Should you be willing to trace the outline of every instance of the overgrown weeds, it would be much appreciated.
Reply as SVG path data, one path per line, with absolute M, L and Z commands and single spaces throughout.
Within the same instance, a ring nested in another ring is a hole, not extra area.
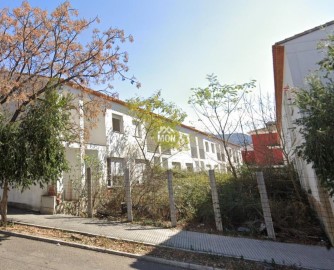
M 272 168 L 263 170 L 277 239 L 284 241 L 296 241 L 304 243 L 319 243 L 326 238 L 316 217 L 308 202 L 306 194 L 300 189 L 298 193 L 303 195 L 301 199 L 296 195 L 295 186 L 285 168 Z M 224 233 L 264 238 L 266 234 L 259 192 L 254 171 L 244 169 L 239 171 L 239 178 L 235 179 L 231 175 L 216 173 L 216 179 L 223 225 Z M 174 171 L 173 176 L 173 186 L 178 222 L 185 229 L 216 233 L 210 186 L 207 172 Z M 142 183 L 132 184 L 132 195 L 134 219 L 145 224 L 164 226 L 169 225 L 170 217 L 166 172 L 157 168 L 144 178 Z M 98 210 L 101 216 L 107 216 L 120 219 L 125 217 L 126 209 L 122 208 L 122 203 L 125 199 L 124 188 L 112 188 L 105 194 L 107 198 L 101 201 Z

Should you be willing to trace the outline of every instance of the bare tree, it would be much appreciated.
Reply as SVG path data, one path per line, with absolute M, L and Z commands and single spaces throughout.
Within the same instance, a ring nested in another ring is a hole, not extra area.
M 193 93 L 188 102 L 193 106 L 195 112 L 199 119 L 208 131 L 222 140 L 222 144 L 226 154 L 229 165 L 232 171 L 233 176 L 237 179 L 237 172 L 232 160 L 232 154 L 228 151 L 229 141 L 231 136 L 239 127 L 239 120 L 244 95 L 250 91 L 250 89 L 254 88 L 255 80 L 248 83 L 231 85 L 220 83 L 215 75 L 208 75 L 207 78 L 209 82 L 208 86 L 204 88 L 199 87 L 192 89 Z
M 256 136 L 259 136 L 261 130 L 263 130 L 271 136 L 278 136 L 280 151 L 281 149 L 284 159 L 289 175 L 289 177 L 293 184 L 297 197 L 301 199 L 300 193 L 300 189 L 296 181 L 294 167 L 291 161 L 291 157 L 294 152 L 294 148 L 296 145 L 296 138 L 287 138 L 285 134 L 282 132 L 281 127 L 277 127 L 276 119 L 276 115 L 274 103 L 274 98 L 268 93 L 265 97 L 260 89 L 259 95 L 253 96 L 244 96 L 245 117 L 243 121 L 243 125 L 250 130 L 254 132 Z M 267 146 L 265 146 L 260 154 L 267 157 L 266 163 L 267 166 L 271 166 L 275 165 L 275 159 L 270 151 L 266 151 Z M 292 106 L 293 101 L 293 97 L 290 97 L 286 100 L 290 100 Z M 285 113 L 290 114 L 290 111 Z M 294 128 L 293 126 L 288 128 Z M 258 151 L 261 151 L 259 148 Z
M 110 28 L 102 32 L 97 29 L 93 29 L 91 41 L 85 44 L 79 43 L 80 36 L 91 28 L 94 24 L 99 22 L 98 18 L 88 20 L 78 17 L 78 11 L 72 8 L 69 2 L 63 3 L 50 13 L 45 10 L 31 7 L 28 2 L 24 1 L 21 6 L 12 10 L 4 9 L 0 10 L 0 80 L 1 84 L 0 93 L 0 103 L 3 110 L 7 109 L 7 116 L 10 122 L 15 122 L 28 104 L 35 100 L 48 89 L 53 88 L 65 83 L 69 83 L 81 87 L 85 87 L 92 83 L 99 84 L 109 83 L 117 74 L 125 79 L 130 79 L 134 84 L 135 78 L 127 78 L 124 74 L 128 69 L 127 65 L 128 57 L 127 52 L 122 52 L 117 44 L 127 41 L 133 42 L 132 36 L 125 36 L 124 31 L 120 29 Z M 138 87 L 141 85 L 136 81 Z M 11 107 L 11 113 L 8 112 Z

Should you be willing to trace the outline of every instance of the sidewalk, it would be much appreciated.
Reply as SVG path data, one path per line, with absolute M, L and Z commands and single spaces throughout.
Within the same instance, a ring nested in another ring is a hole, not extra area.
M 65 215 L 41 215 L 30 213 L 24 214 L 18 213 L 8 215 L 9 220 L 62 229 L 71 230 L 138 242 L 184 249 L 194 251 L 211 253 L 231 257 L 242 257 L 248 260 L 274 262 L 278 264 L 294 265 L 310 269 L 334 269 L 334 249 L 327 250 L 325 247 L 293 244 L 234 237 L 223 236 L 172 229 L 159 228 L 107 221 L 95 219 L 83 218 Z

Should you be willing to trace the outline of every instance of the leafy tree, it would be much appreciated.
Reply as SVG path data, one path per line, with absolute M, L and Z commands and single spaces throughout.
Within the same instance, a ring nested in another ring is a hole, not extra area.
M 72 8 L 68 1 L 58 6 L 53 12 L 31 7 L 28 2 L 24 1 L 21 6 L 12 10 L 6 9 L 0 10 L 0 86 L 0 104 L 3 109 L 11 109 L 11 113 L 7 116 L 12 123 L 16 121 L 26 106 L 50 88 L 56 87 L 64 83 L 69 83 L 81 87 L 85 87 L 92 83 L 99 84 L 104 84 L 114 79 L 115 75 L 119 75 L 123 79 L 128 79 L 139 87 L 141 85 L 133 78 L 129 78 L 124 75 L 128 70 L 128 52 L 122 52 L 118 44 L 128 40 L 132 42 L 134 37 L 125 35 L 122 29 L 110 28 L 105 31 L 93 29 L 91 40 L 84 44 L 80 43 L 79 38 L 99 22 L 98 18 L 88 20 L 78 17 L 78 11 Z
M 145 160 L 149 161 L 149 165 L 151 164 L 154 157 L 159 151 L 160 148 L 162 153 L 166 150 L 173 149 L 179 149 L 187 145 L 188 141 L 186 136 L 177 131 L 177 127 L 184 121 L 186 114 L 172 102 L 166 102 L 161 95 L 161 91 L 158 91 L 148 98 L 144 98 L 138 97 L 127 100 L 131 116 L 132 115 L 136 121 L 136 127 L 137 131 L 143 127 L 141 136 L 135 136 L 136 141 L 142 155 Z M 153 154 L 150 159 L 147 155 L 147 151 L 148 146 Z M 167 138 L 162 136 L 169 136 Z M 164 134 L 165 131 L 168 134 Z
M 168 102 L 163 99 L 160 90 L 147 98 L 143 98 L 139 97 L 128 100 L 129 111 L 135 120 L 137 137 L 135 135 L 136 144 L 139 149 L 140 155 L 145 161 L 144 179 L 143 184 L 137 191 L 139 193 L 137 202 L 134 202 L 135 205 L 145 205 L 151 215 L 156 219 L 159 207 L 159 201 L 164 194 L 160 194 L 159 191 L 162 185 L 165 185 L 164 177 L 161 177 L 161 171 L 155 162 L 154 157 L 159 157 L 163 154 L 169 155 L 171 149 L 184 149 L 188 144 L 187 136 L 180 133 L 177 129 L 181 124 L 187 115 L 172 102 Z
M 93 83 L 98 84 L 106 84 L 116 76 L 120 76 L 123 80 L 127 79 L 141 87 L 134 77 L 130 78 L 124 75 L 128 70 L 128 54 L 120 49 L 119 44 L 128 41 L 133 42 L 132 35 L 126 36 L 122 29 L 110 28 L 104 31 L 91 28 L 100 21 L 97 17 L 90 20 L 79 18 L 78 11 L 72 8 L 67 0 L 50 13 L 45 10 L 31 7 L 25 0 L 20 7 L 10 10 L 5 8 L 0 10 L 0 122 L 0 145 L 1 149 L 0 184 L 3 189 L 1 208 L 2 221 L 6 223 L 6 216 L 8 189 L 15 187 L 27 188 L 32 184 L 44 184 L 57 179 L 66 166 L 60 139 L 64 139 L 67 114 L 64 110 L 66 98 L 60 97 L 59 101 L 51 92 L 64 84 L 74 85 L 83 88 Z M 87 102 L 85 109 L 85 117 L 95 116 L 101 107 L 91 102 Z M 79 40 L 88 30 L 92 30 L 90 40 L 84 44 Z M 46 103 L 55 104 L 44 107 Z M 88 100 L 93 97 L 82 98 Z M 108 85 L 109 90 L 113 87 Z
M 326 54 L 324 58 L 319 62 L 320 68 L 321 70 L 325 72 L 325 77 L 329 78 L 330 74 L 333 74 L 334 68 L 334 36 L 333 34 L 328 36 L 327 41 L 321 42 L 319 44 L 319 49 L 320 49 L 324 50 Z
M 305 141 L 297 148 L 298 154 L 304 158 L 308 163 L 312 163 L 316 173 L 319 178 L 321 183 L 325 186 L 332 197 L 334 194 L 334 131 L 334 83 L 333 79 L 334 63 L 334 36 L 331 34 L 326 42 L 320 43 L 320 47 L 324 50 L 326 55 L 323 60 L 319 62 L 320 68 L 318 73 L 308 77 L 308 88 L 296 92 L 296 104 L 300 110 L 300 117 L 295 123 L 300 126 L 300 131 Z
M 228 142 L 232 133 L 236 131 L 240 123 L 238 120 L 238 115 L 244 95 L 249 92 L 251 88 L 255 87 L 255 80 L 248 83 L 231 85 L 220 83 L 215 75 L 208 75 L 207 78 L 209 85 L 204 88 L 199 87 L 195 88 L 192 88 L 193 93 L 189 100 L 189 102 L 193 107 L 199 119 L 210 133 L 214 134 L 220 138 L 224 149 L 226 153 L 227 159 L 233 175 L 236 179 L 237 175 L 235 167 L 232 161 L 232 156 L 228 149 Z
M 298 154 L 304 158 L 309 163 L 313 162 L 313 167 L 322 184 L 326 187 L 332 196 L 334 195 L 334 140 L 334 83 L 329 78 L 325 83 L 318 77 L 311 77 L 309 80 L 309 89 L 303 90 L 297 92 L 297 98 L 296 102 L 301 112 L 301 117 L 295 122 L 301 127 L 300 131 L 305 141 L 297 148 Z
M 4 116 L 0 114 L 0 186 L 3 190 L 2 198 L 0 203 L 1 209 L 1 222 L 6 225 L 7 217 L 7 207 L 8 193 L 10 188 L 21 188 L 22 191 L 28 188 L 32 185 L 40 184 L 40 186 L 50 183 L 55 183 L 59 178 L 64 170 L 68 169 L 67 162 L 65 156 L 65 150 L 62 140 L 70 141 L 70 112 L 69 107 L 71 96 L 60 96 L 57 90 L 48 90 L 45 95 L 26 108 L 24 114 L 20 121 L 12 122 L 6 122 Z

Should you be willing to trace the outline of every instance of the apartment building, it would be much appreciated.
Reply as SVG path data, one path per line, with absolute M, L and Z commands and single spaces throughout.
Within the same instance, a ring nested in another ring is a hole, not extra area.
M 123 176 L 125 167 L 131 169 L 133 181 L 139 181 L 148 160 L 166 169 L 178 169 L 196 171 L 214 169 L 221 172 L 227 172 L 229 168 L 226 156 L 227 154 L 223 147 L 223 142 L 215 136 L 183 124 L 176 129 L 187 138 L 187 142 L 182 149 L 162 149 L 161 146 L 156 147 L 146 138 L 145 149 L 145 159 L 138 146 L 146 137 L 144 125 L 132 116 L 126 102 L 111 97 L 89 89 L 78 89 L 70 85 L 62 86 L 62 91 L 71 93 L 76 97 L 75 101 L 77 108 L 72 110 L 72 120 L 79 128 L 80 135 L 78 142 L 64 143 L 66 147 L 66 154 L 71 170 L 63 173 L 63 177 L 58 181 L 56 189 L 61 195 L 63 200 L 77 200 L 77 188 L 75 183 L 84 183 L 87 166 L 87 156 L 99 161 L 102 171 L 101 180 L 109 187 L 123 185 Z M 10 190 L 9 195 L 9 202 L 39 211 L 43 205 L 43 197 L 48 196 L 48 187 L 41 188 L 34 186 L 22 193 L 18 190 Z M 93 98 L 103 100 L 106 104 L 95 121 L 95 125 L 89 131 L 89 136 L 85 138 L 84 132 L 90 121 L 85 115 L 83 104 Z M 228 142 L 227 150 L 231 156 L 234 165 L 238 167 L 242 161 L 240 146 Z

